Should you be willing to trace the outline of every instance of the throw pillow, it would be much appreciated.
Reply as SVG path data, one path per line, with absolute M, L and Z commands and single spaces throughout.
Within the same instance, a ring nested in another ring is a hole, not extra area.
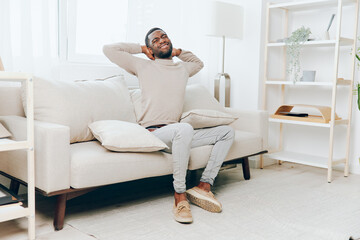
M 0 123 L 0 138 L 5 138 L 10 137 L 12 136 L 10 132 Z
M 225 108 L 214 98 L 206 87 L 202 85 L 198 84 L 194 84 L 192 85 L 188 85 L 186 89 L 185 98 L 183 109 L 183 112 L 187 112 L 194 109 L 203 109 L 214 110 L 222 112 L 225 112 Z
M 132 122 L 136 122 L 136 119 L 133 105 L 131 101 L 129 92 L 122 76 L 118 76 L 102 81 L 86 81 L 78 82 L 52 81 L 39 78 L 34 78 L 34 118 L 37 120 L 65 125 L 70 128 L 70 143 L 93 140 L 94 137 L 88 127 L 88 124 L 100 120 L 120 120 Z M 22 96 L 24 108 L 26 110 L 25 91 L 22 91 Z
M 113 151 L 122 152 L 151 152 L 160 150 L 166 148 L 168 148 L 167 145 L 143 127 L 137 124 L 123 121 L 113 120 L 104 120 L 90 123 L 89 127 L 94 135 L 102 144 L 106 148 Z
M 231 123 L 238 118 L 226 113 L 214 110 L 200 109 L 195 109 L 190 111 L 189 111 L 182 114 L 180 122 L 189 123 L 195 129 L 211 127 L 213 127 L 221 125 L 226 125 Z
M 135 90 L 130 90 L 130 95 L 134 106 L 137 122 L 139 122 L 140 117 L 142 113 L 141 95 L 141 90 L 139 89 L 133 89 Z

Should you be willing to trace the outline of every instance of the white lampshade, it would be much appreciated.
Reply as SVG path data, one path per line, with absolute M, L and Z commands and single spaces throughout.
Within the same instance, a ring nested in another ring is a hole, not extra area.
M 227 38 L 235 38 L 242 39 L 243 25 L 243 8 L 238 5 L 220 2 L 212 2 L 210 8 L 210 22 L 207 35 L 212 36 L 216 36 L 221 37 L 225 36 Z

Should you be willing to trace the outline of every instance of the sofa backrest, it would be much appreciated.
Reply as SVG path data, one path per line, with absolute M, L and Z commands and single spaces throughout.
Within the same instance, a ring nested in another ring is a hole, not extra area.
M 13 115 L 21 116 L 25 116 L 22 104 L 21 97 L 21 87 L 19 86 L 8 86 L 2 87 L 1 85 L 0 90 L 0 116 Z
M 21 91 L 21 86 L 0 86 L 0 116 L 8 116 L 13 115 L 25 117 L 25 114 L 24 109 L 22 104 Z M 139 87 L 129 87 L 130 92 L 136 91 L 135 90 Z
M 70 143 L 93 140 L 94 137 L 87 125 L 100 120 L 119 120 L 132 122 L 136 122 L 134 108 L 123 76 L 115 76 L 103 81 L 87 81 L 75 82 L 55 81 L 39 78 L 34 78 L 34 118 L 36 120 L 64 125 L 70 127 Z

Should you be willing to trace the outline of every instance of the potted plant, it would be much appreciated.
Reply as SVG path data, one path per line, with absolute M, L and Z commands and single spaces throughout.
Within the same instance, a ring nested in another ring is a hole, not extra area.
M 301 72 L 300 57 L 300 51 L 301 49 L 303 44 L 308 40 L 311 33 L 311 32 L 310 28 L 305 28 L 303 25 L 302 27 L 298 29 L 293 32 L 292 33 L 290 37 L 285 39 L 286 48 L 287 62 L 286 70 L 289 75 L 292 76 L 294 83 L 299 80 L 300 70 Z

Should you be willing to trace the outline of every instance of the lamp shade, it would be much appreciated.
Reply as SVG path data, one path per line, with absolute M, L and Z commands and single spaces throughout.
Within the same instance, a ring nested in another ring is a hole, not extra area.
M 227 38 L 235 38 L 242 39 L 243 25 L 243 8 L 238 5 L 220 2 L 213 2 L 210 6 L 210 22 L 207 35 L 212 36 L 216 36 L 221 37 L 225 36 Z

